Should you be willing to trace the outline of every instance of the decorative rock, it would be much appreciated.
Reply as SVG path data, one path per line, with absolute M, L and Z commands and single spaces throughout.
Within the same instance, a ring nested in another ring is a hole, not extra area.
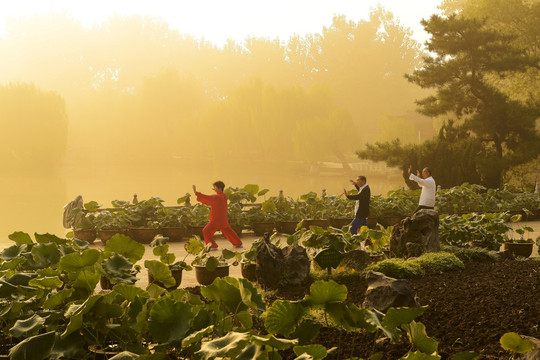
M 311 263 L 305 248 L 294 243 L 293 245 L 284 247 L 282 250 L 284 261 L 284 272 L 289 283 L 289 285 L 300 285 L 306 282 L 309 276 L 310 267 Z
M 522 335 L 520 335 L 521 337 L 526 339 L 534 343 L 536 347 L 532 350 L 524 354 L 520 357 L 520 359 L 525 360 L 536 360 L 540 359 L 540 340 L 536 338 L 528 336 Z
M 438 233 L 439 217 L 438 213 L 434 210 L 426 209 L 421 209 L 410 217 L 408 217 L 403 220 L 393 228 L 390 240 L 390 253 L 395 257 L 418 256 L 426 252 L 436 252 L 440 250 L 440 245 Z
M 372 271 L 368 271 L 366 278 L 368 284 L 365 299 L 362 305 L 363 308 L 373 308 L 384 313 L 391 307 L 417 307 L 419 306 L 411 289 L 407 280 L 390 278 L 381 273 Z
M 257 249 L 256 260 L 256 275 L 258 283 L 266 287 L 275 288 L 286 279 L 287 285 L 299 285 L 305 283 L 309 276 L 310 265 L 311 265 L 306 249 L 296 244 L 281 249 L 270 242 L 269 236 L 265 236 L 264 241 Z
M 362 250 L 352 250 L 345 253 L 343 258 L 340 264 L 355 270 L 356 271 L 360 271 L 364 269 L 371 261 L 371 259 L 369 255 L 366 251 Z
M 514 260 L 515 258 L 513 252 L 510 250 L 505 250 L 503 251 L 499 251 L 497 252 L 498 258 L 498 260 Z

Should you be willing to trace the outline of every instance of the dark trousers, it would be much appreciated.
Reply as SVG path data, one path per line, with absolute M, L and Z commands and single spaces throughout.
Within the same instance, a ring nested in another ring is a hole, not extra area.
M 350 230 L 351 234 L 356 235 L 358 231 L 358 229 L 362 226 L 367 226 L 367 218 L 359 218 L 355 217 L 351 223 L 351 227 Z

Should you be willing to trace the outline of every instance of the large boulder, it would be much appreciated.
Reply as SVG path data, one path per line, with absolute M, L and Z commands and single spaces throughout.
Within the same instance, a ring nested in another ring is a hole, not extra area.
M 522 355 L 519 359 L 524 360 L 536 360 L 540 359 L 540 340 L 536 338 L 530 336 L 520 335 L 521 337 L 526 339 L 534 343 L 535 347 L 534 349 Z
M 264 287 L 275 288 L 281 285 L 300 285 L 305 283 L 308 279 L 311 264 L 306 249 L 296 244 L 285 247 L 281 249 L 271 243 L 268 237 L 265 237 L 264 241 L 258 246 L 256 256 L 256 274 L 257 282 Z
M 440 245 L 438 233 L 439 219 L 438 211 L 427 209 L 423 209 L 408 217 L 403 220 L 393 228 L 390 240 L 390 251 L 393 257 L 416 257 L 426 252 L 436 252 L 440 250 Z
M 372 271 L 368 271 L 366 277 L 368 285 L 366 292 L 365 300 L 362 305 L 363 308 L 373 308 L 384 313 L 391 307 L 415 307 L 419 306 L 411 289 L 407 280 L 390 278 L 381 273 Z

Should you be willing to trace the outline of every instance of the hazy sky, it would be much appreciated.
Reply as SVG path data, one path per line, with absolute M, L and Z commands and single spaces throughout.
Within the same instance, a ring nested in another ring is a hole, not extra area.
M 426 35 L 419 23 L 422 18 L 426 18 L 438 11 L 437 7 L 442 0 L 274 0 L 270 1 L 250 0 L 89 0 L 20 0 L 14 1 L 0 0 L 0 34 L 4 33 L 5 19 L 14 16 L 25 16 L 36 14 L 65 12 L 77 19 L 85 26 L 90 27 L 95 23 L 101 22 L 115 13 L 123 15 L 133 15 L 137 14 L 161 17 L 182 33 L 188 33 L 197 38 L 204 38 L 220 45 L 230 38 L 240 41 L 249 35 L 276 38 L 286 40 L 293 34 L 302 35 L 321 31 L 322 27 L 330 25 L 334 14 L 345 14 L 348 19 L 356 21 L 368 18 L 370 9 L 380 4 L 399 18 L 400 22 L 413 30 L 415 39 L 423 43 L 426 39 Z

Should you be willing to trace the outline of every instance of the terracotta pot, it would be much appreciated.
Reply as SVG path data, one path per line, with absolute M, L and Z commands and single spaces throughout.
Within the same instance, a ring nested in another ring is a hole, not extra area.
M 182 277 L 183 269 L 174 269 L 176 270 L 171 270 L 172 275 L 175 280 L 176 284 L 170 287 L 165 287 L 162 282 L 154 280 L 152 276 L 148 273 L 148 281 L 149 283 L 153 283 L 169 291 L 175 290 L 176 289 L 180 286 L 182 279 Z
M 276 224 L 273 222 L 253 222 L 252 224 L 251 222 L 251 227 L 253 230 L 255 235 L 257 236 L 261 236 L 265 234 L 266 233 L 272 233 Z
M 254 263 L 247 264 L 243 262 L 240 262 L 241 268 L 241 273 L 244 278 L 252 282 L 256 282 L 257 281 L 256 274 L 256 264 Z
M 224 277 L 229 275 L 229 269 L 230 265 L 225 265 L 221 266 L 218 266 L 214 271 L 210 271 L 205 268 L 207 267 L 201 266 L 194 266 L 195 271 L 196 279 L 201 285 L 210 285 L 216 278 L 220 277 Z
M 333 227 L 341 229 L 343 227 L 351 224 L 353 218 L 331 218 L 330 221 L 330 225 Z
M 190 236 L 194 236 L 197 235 L 202 239 L 204 238 L 203 234 L 203 230 L 204 226 L 191 226 L 190 224 L 189 228 Z
M 378 222 L 378 218 L 376 217 L 368 217 L 367 220 L 367 224 L 368 228 L 372 229 L 376 229 L 377 227 Z
M 74 230 L 74 238 L 81 240 L 87 241 L 88 243 L 92 243 L 96 240 L 97 234 L 95 230 L 87 229 L 85 230 Z
M 97 234 L 101 240 L 102 243 L 104 244 L 113 236 L 117 234 L 122 234 L 126 233 L 122 230 L 100 230 L 96 232 L 98 233 Z
M 182 239 L 186 234 L 186 230 L 185 228 L 177 227 L 170 227 L 166 228 L 162 228 L 160 231 L 161 233 L 164 237 L 168 237 L 170 242 L 177 242 L 182 240 Z
M 289 234 L 293 234 L 296 230 L 295 230 L 298 223 L 297 221 L 280 221 L 276 222 L 276 228 L 279 233 Z
M 134 240 L 140 243 L 144 244 L 148 244 L 152 242 L 157 233 L 157 230 L 152 228 L 132 228 L 128 230 L 128 236 L 129 236 Z
M 317 226 L 322 228 L 325 229 L 330 225 L 330 221 L 327 219 L 305 219 L 303 222 L 303 228 L 309 228 L 309 226 Z
M 504 243 L 503 244 L 503 250 L 510 250 L 514 255 L 515 256 L 519 256 L 527 258 L 528 257 L 532 254 L 533 247 L 533 243 L 520 243 L 506 242 Z

